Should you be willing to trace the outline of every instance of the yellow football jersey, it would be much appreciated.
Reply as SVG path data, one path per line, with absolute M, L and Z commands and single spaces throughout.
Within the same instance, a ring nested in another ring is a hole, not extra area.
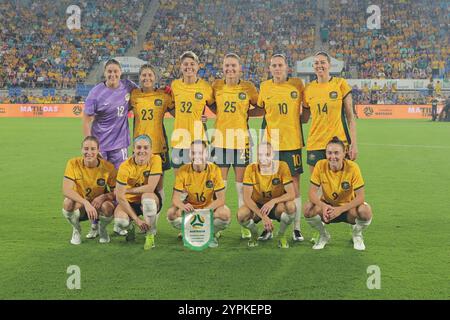
M 162 176 L 162 160 L 160 156 L 155 154 L 151 156 L 150 161 L 147 165 L 138 166 L 135 162 L 134 157 L 131 157 L 121 164 L 118 171 L 117 178 L 117 183 L 126 186 L 126 189 L 129 189 L 142 186 L 148 184 L 148 177 L 156 175 Z M 126 197 L 129 202 L 134 203 L 141 201 L 141 195 L 126 194 Z
M 297 78 L 289 78 L 286 82 L 279 84 L 274 83 L 272 79 L 265 81 L 261 84 L 260 92 L 258 102 L 258 106 L 264 108 L 266 113 L 264 118 L 265 126 L 265 134 L 267 141 L 271 142 L 275 150 L 280 151 L 289 151 L 301 149 L 304 146 L 302 128 L 300 120 L 301 108 L 304 88 L 302 80 Z
M 364 181 L 362 177 L 360 169 L 357 163 L 350 160 L 344 159 L 344 164 L 343 169 L 337 172 L 333 172 L 330 168 L 327 159 L 318 161 L 311 176 L 311 183 L 317 186 L 321 186 L 323 191 L 322 200 L 333 206 L 340 206 L 351 201 L 355 198 L 355 191 L 363 187 L 364 185 Z
M 89 201 L 93 200 L 97 197 L 108 192 L 108 185 L 110 190 L 114 189 L 116 181 L 116 176 L 117 172 L 113 164 L 103 159 L 99 159 L 98 167 L 89 168 L 84 165 L 83 157 L 78 157 L 70 160 L 68 162 L 65 170 L 64 177 L 71 180 L 75 183 L 74 189 L 80 196 Z
M 134 89 L 131 94 L 131 98 L 130 102 L 134 115 L 134 130 L 133 134 L 134 138 L 140 135 L 145 134 L 151 137 L 152 141 L 152 149 L 153 153 L 163 153 L 168 150 L 165 128 L 164 127 L 164 117 L 167 110 L 172 104 L 172 97 L 161 90 L 145 93 L 140 89 Z
M 185 164 L 177 172 L 175 183 L 174 190 L 181 192 L 187 192 L 188 195 L 186 200 L 196 209 L 202 209 L 208 206 L 214 199 L 214 194 L 219 191 L 224 190 L 225 186 L 222 177 L 221 171 L 219 167 L 213 163 L 208 162 L 205 170 L 201 172 L 194 171 L 192 164 Z
M 351 93 L 352 89 L 349 85 L 346 80 L 342 78 L 332 77 L 328 83 L 318 83 L 317 80 L 313 81 L 306 86 L 304 98 L 304 107 L 310 109 L 312 120 L 311 127 L 307 141 L 307 150 L 321 150 L 326 149 L 327 142 L 328 143 L 335 135 L 347 145 L 351 143 L 345 116 L 343 101 L 347 95 Z
M 256 105 L 258 100 L 258 93 L 256 88 L 251 82 L 240 80 L 237 85 L 227 85 L 224 80 L 216 80 L 213 84 L 214 95 L 216 104 L 216 118 L 215 127 L 216 133 L 212 140 L 214 146 L 219 148 L 232 149 L 245 149 L 249 147 L 248 118 L 248 112 L 251 105 Z M 227 128 L 234 131 L 229 131 L 229 140 L 227 137 Z
M 175 116 L 174 131 L 178 129 L 184 129 L 190 135 L 188 136 L 182 132 L 173 132 L 171 142 L 173 148 L 184 149 L 188 149 L 192 141 L 200 139 L 206 140 L 204 125 L 201 122 L 201 117 L 204 111 L 206 105 L 211 105 L 214 101 L 212 86 L 207 82 L 199 78 L 195 84 L 185 84 L 182 79 L 173 80 L 171 87 L 175 110 Z
M 293 182 L 289 168 L 286 162 L 282 161 L 274 161 L 274 166 L 278 168 L 277 172 L 270 175 L 261 174 L 258 163 L 253 163 L 247 166 L 244 175 L 243 184 L 247 186 L 253 186 L 252 199 L 258 204 L 262 205 L 275 198 L 282 196 L 285 192 L 284 186 Z

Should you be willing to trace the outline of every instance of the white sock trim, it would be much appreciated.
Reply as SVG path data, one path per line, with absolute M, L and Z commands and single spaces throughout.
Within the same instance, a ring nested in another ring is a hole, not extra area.
M 294 222 L 294 229 L 299 230 L 300 230 L 301 226 L 300 221 L 301 221 L 301 217 L 302 205 L 301 197 L 299 195 L 299 197 L 295 199 L 296 210 Z

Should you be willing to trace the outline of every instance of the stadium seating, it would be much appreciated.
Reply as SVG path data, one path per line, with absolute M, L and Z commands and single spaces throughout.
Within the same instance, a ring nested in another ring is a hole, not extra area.
M 381 30 L 367 30 L 367 19 L 370 15 L 365 12 L 371 2 L 366 0 L 330 0 L 330 14 L 326 22 L 330 31 L 329 37 L 330 53 L 337 58 L 345 61 L 345 77 L 350 78 L 405 78 L 426 79 L 432 77 L 449 77 L 450 67 L 449 26 L 450 20 L 449 9 L 450 3 L 446 0 L 423 0 L 417 1 L 393 0 L 381 0 L 376 2 L 381 11 Z M 350 71 L 353 66 L 356 71 L 353 75 Z
M 254 80 L 258 82 L 267 78 L 267 57 L 274 53 L 282 52 L 288 54 L 290 67 L 294 67 L 294 62 L 305 57 L 314 51 L 314 15 L 317 1 L 312 0 L 304 1 L 299 5 L 297 1 L 289 0 L 259 1 L 215 0 L 211 1 L 191 0 L 170 0 L 162 2 L 156 15 L 155 20 L 149 31 L 140 57 L 161 68 L 163 81 L 167 82 L 179 76 L 177 67 L 178 59 L 183 50 L 192 50 L 200 56 L 202 70 L 200 74 L 207 79 L 211 77 L 219 77 L 222 69 L 221 64 L 224 53 L 235 52 L 241 56 L 244 72 L 244 78 Z
M 74 88 L 77 83 L 83 83 L 89 71 L 98 60 L 119 54 L 123 54 L 125 50 L 135 43 L 136 35 L 147 1 L 135 0 L 101 1 L 81 1 L 81 30 L 69 30 L 66 23 L 69 16 L 66 12 L 67 7 L 75 3 L 70 0 L 53 1 L 47 0 L 34 1 L 24 0 L 0 2 L 0 19 L 2 23 L 0 36 L 0 87 L 17 87 Z

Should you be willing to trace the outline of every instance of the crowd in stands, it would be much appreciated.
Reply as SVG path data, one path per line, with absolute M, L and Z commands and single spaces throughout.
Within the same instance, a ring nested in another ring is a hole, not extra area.
M 138 0 L 81 0 L 74 3 L 72 0 L 61 0 L 57 1 L 45 0 L 34 1 L 29 0 L 19 1 L 0 1 L 0 19 L 1 23 L 0 36 L 0 88 L 14 86 L 32 88 L 40 87 L 71 88 L 84 81 L 93 65 L 100 60 L 112 56 L 123 54 L 131 45 L 135 44 L 139 25 L 148 1 Z M 67 21 L 70 15 L 65 12 L 71 4 L 77 4 L 81 10 L 81 29 L 70 30 L 67 25 Z
M 270 56 L 275 53 L 285 53 L 288 57 L 290 67 L 294 67 L 295 61 L 304 59 L 313 53 L 315 37 L 315 22 L 316 0 L 308 0 L 300 2 L 293 0 L 250 0 L 246 1 L 234 0 L 170 0 L 162 1 L 149 32 L 140 57 L 161 69 L 163 81 L 167 82 L 179 76 L 178 59 L 182 52 L 186 50 L 192 50 L 198 54 L 202 63 L 200 74 L 203 78 L 211 80 L 221 76 L 221 65 L 224 54 L 234 52 L 241 56 L 244 78 L 253 81 L 257 84 L 268 77 L 267 63 Z
M 19 96 L 6 96 L 4 97 L 0 96 L 0 103 L 5 104 L 27 104 L 31 103 L 36 104 L 72 104 L 84 102 L 82 97 L 71 96 L 66 94 L 66 95 L 43 96 L 41 95 L 33 95 L 25 93 Z
M 178 58 L 184 50 L 193 50 L 200 56 L 201 62 L 200 76 L 210 81 L 221 76 L 221 64 L 223 55 L 229 52 L 236 52 L 241 56 L 244 77 L 258 84 L 268 78 L 268 58 L 274 53 L 286 53 L 291 70 L 295 68 L 295 62 L 304 59 L 315 52 L 315 40 L 318 35 L 331 55 L 346 62 L 342 76 L 346 78 L 396 79 L 409 78 L 450 78 L 449 13 L 450 5 L 448 0 L 381 0 L 376 3 L 381 8 L 381 30 L 368 30 L 367 25 L 369 0 L 330 0 L 328 14 L 318 8 L 317 0 L 305 0 L 300 3 L 295 0 L 162 0 L 139 57 L 161 69 L 162 86 L 179 77 Z M 136 42 L 138 27 L 151 0 L 81 0 L 77 2 L 81 9 L 81 30 L 69 30 L 66 24 L 69 15 L 65 11 L 74 1 L 22 0 L 0 2 L 0 88 L 12 87 L 35 88 L 73 88 L 83 83 L 94 64 L 111 56 L 121 55 Z M 401 95 L 385 93 L 380 89 L 382 95 L 378 100 L 401 101 Z M 319 35 L 314 34 L 317 20 L 322 22 Z M 362 93 L 361 97 L 364 101 L 373 96 Z
M 367 78 L 394 79 L 403 78 L 426 79 L 431 77 L 438 78 L 450 78 L 450 48 L 449 44 L 450 4 L 449 0 L 382 0 L 375 2 L 380 9 L 381 19 L 381 28 L 372 30 L 367 29 L 367 20 L 373 13 L 366 13 L 367 8 L 373 3 L 368 0 L 330 0 L 330 13 L 322 28 L 323 34 L 322 41 L 327 40 L 331 55 L 345 62 L 344 77 L 349 78 Z

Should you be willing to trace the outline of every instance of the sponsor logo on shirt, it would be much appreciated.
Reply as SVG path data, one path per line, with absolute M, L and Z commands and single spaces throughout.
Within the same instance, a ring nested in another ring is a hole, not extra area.
M 275 185 L 279 185 L 281 182 L 279 178 L 275 178 L 272 180 L 272 184 Z
M 101 179 L 103 178 L 97 180 L 97 185 L 101 186 L 105 186 L 105 179 Z
M 155 106 L 162 106 L 163 105 L 163 101 L 160 99 L 156 99 L 155 102 Z
M 298 98 L 298 93 L 296 91 L 292 91 L 291 94 L 291 98 L 296 99 Z
M 206 188 L 211 189 L 214 187 L 213 181 L 209 180 L 206 182 Z
M 128 92 L 125 97 L 126 102 L 129 102 L 130 98 L 130 94 Z
M 244 93 L 243 92 L 239 93 L 239 99 L 241 100 L 245 100 L 247 97 L 248 96 Z
M 198 100 L 202 100 L 203 98 L 203 94 L 198 92 L 195 94 L 195 98 Z

